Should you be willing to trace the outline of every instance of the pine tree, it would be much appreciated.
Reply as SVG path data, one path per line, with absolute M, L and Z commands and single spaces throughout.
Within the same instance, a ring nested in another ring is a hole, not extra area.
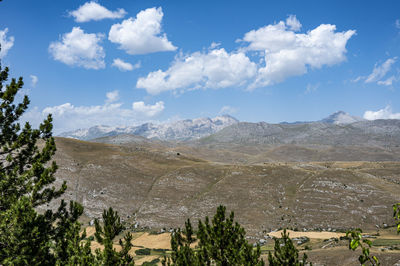
M 263 260 L 259 258 L 261 254 L 259 245 L 255 250 L 245 239 L 245 230 L 236 222 L 234 222 L 234 214 L 232 211 L 229 217 L 225 216 L 226 207 L 219 206 L 211 224 L 206 216 L 204 223 L 199 220 L 197 236 L 198 242 L 197 249 L 189 246 L 197 241 L 193 236 L 193 232 L 190 220 L 185 223 L 185 229 L 183 232 L 179 229 L 174 231 L 171 236 L 171 245 L 172 249 L 171 260 L 164 257 L 163 265 L 223 265 L 264 265 Z
M 59 208 L 56 214 L 57 219 L 57 223 L 54 228 L 54 243 L 53 253 L 55 254 L 56 264 L 59 265 L 93 265 L 95 261 L 95 258 L 92 253 L 90 246 L 91 244 L 89 240 L 84 241 L 86 237 L 86 229 L 81 234 L 81 225 L 78 220 L 83 212 L 83 207 L 78 203 L 71 201 L 69 207 L 69 212 L 67 209 L 67 204 L 62 200 Z
M 282 233 L 282 239 L 275 238 L 274 254 L 272 255 L 269 251 L 268 257 L 269 265 L 274 266 L 300 266 L 307 265 L 307 255 L 304 253 L 302 260 L 299 260 L 299 256 L 298 251 L 289 237 L 289 235 L 286 231 L 286 228 Z M 311 265 L 313 263 L 308 263 Z
M 109 210 L 104 210 L 102 218 L 103 218 L 103 227 L 98 219 L 95 220 L 95 225 L 96 231 L 95 235 L 96 241 L 105 246 L 102 252 L 98 249 L 96 252 L 97 256 L 97 260 L 103 265 L 134 265 L 133 259 L 128 253 L 132 246 L 131 241 L 133 237 L 129 232 L 124 238 L 124 240 L 120 240 L 119 242 L 122 248 L 121 252 L 117 252 L 113 247 L 113 241 L 116 236 L 121 233 L 124 228 L 120 221 L 120 217 L 119 217 L 117 212 L 114 212 L 112 208 L 107 209 Z
M 199 240 L 200 255 L 203 261 L 209 262 L 213 261 L 220 265 L 264 265 L 263 261 L 259 258 L 261 254 L 259 245 L 254 251 L 252 245 L 249 244 L 245 238 L 245 230 L 236 222 L 234 222 L 234 214 L 232 211 L 229 217 L 225 216 L 226 207 L 222 206 L 217 207 L 217 211 L 210 225 L 208 217 L 207 216 L 204 223 L 199 221 L 197 236 Z
M 22 77 L 18 79 L 12 78 L 9 84 L 5 84 L 8 79 L 9 71 L 7 67 L 3 70 L 0 63 L 0 265 L 44 265 L 65 264 L 72 259 L 77 260 L 90 261 L 91 256 L 88 252 L 89 248 L 88 243 L 83 244 L 79 235 L 80 227 L 78 220 L 83 211 L 83 207 L 76 203 L 71 202 L 69 210 L 66 209 L 66 204 L 62 201 L 58 211 L 46 210 L 42 213 L 37 213 L 36 208 L 49 203 L 63 194 L 66 189 L 65 181 L 58 190 L 51 184 L 55 181 L 56 163 L 51 159 L 56 150 L 55 141 L 52 135 L 52 118 L 50 114 L 40 125 L 38 129 L 33 129 L 28 122 L 22 127 L 18 121 L 29 106 L 29 98 L 25 95 L 20 103 L 14 103 L 18 92 L 24 85 Z
M 189 218 L 185 224 L 185 230 L 176 229 L 172 232 L 171 237 L 171 250 L 172 248 L 171 258 L 164 257 L 162 264 L 165 265 L 171 265 L 171 260 L 173 265 L 177 265 L 181 266 L 188 265 L 203 265 L 205 264 L 200 262 L 198 254 L 192 249 L 191 245 L 196 242 L 196 238 L 193 235 L 193 231 L 192 226 Z
M 49 210 L 40 215 L 35 211 L 35 207 L 45 204 L 58 197 L 66 190 L 65 182 L 59 189 L 50 186 L 55 180 L 54 174 L 58 166 L 50 160 L 56 150 L 54 139 L 51 134 L 52 128 L 52 118 L 50 114 L 37 129 L 33 129 L 28 122 L 22 128 L 18 121 L 29 106 L 29 100 L 26 95 L 20 104 L 14 104 L 17 93 L 23 86 L 23 80 L 21 76 L 17 81 L 14 77 L 8 85 L 3 84 L 8 80 L 9 69 L 7 67 L 3 70 L 0 63 L 0 197 L 0 264 L 30 264 L 49 263 L 53 262 L 53 256 L 50 252 L 51 245 L 52 225 L 54 221 L 53 213 Z M 39 140 L 43 143 L 43 148 L 39 149 L 37 144 Z

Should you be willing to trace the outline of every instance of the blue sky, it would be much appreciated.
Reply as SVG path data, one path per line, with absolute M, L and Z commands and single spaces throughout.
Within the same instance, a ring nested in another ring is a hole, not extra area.
M 0 4 L 0 41 L 2 45 L 1 59 L 3 66 L 10 66 L 12 76 L 24 76 L 25 90 L 31 100 L 31 106 L 24 119 L 37 123 L 48 113 L 53 113 L 56 133 L 100 124 L 111 125 L 133 125 L 149 121 L 160 122 L 182 119 L 230 114 L 242 121 L 263 121 L 270 122 L 318 120 L 340 109 L 368 119 L 387 118 L 400 118 L 400 94 L 399 90 L 400 68 L 400 1 L 163 1 L 139 0 L 97 1 L 3 0 Z

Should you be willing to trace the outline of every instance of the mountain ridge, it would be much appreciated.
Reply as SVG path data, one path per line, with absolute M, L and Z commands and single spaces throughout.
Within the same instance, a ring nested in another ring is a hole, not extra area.
M 235 118 L 228 115 L 224 115 L 211 118 L 206 117 L 202 118 L 188 119 L 167 123 L 158 124 L 150 123 L 146 123 L 136 126 L 128 126 L 124 127 L 120 126 L 115 127 L 102 125 L 95 126 L 85 129 L 80 129 L 59 134 L 58 136 L 83 140 L 90 140 L 105 137 L 114 136 L 122 134 L 130 134 L 145 137 L 149 139 L 170 140 L 182 140 L 197 139 L 214 133 L 224 128 L 224 127 L 240 122 Z
M 203 144 L 222 143 L 253 144 L 295 144 L 318 145 L 337 145 L 341 146 L 345 145 L 376 146 L 393 146 L 398 147 L 400 144 L 400 120 L 367 120 L 344 124 L 338 124 L 322 122 L 314 122 L 298 124 L 270 124 L 263 122 L 255 123 L 243 122 L 227 127 L 216 133 L 197 141 Z
M 228 115 L 219 116 L 212 118 L 207 117 L 182 120 L 166 123 L 157 124 L 151 123 L 145 123 L 137 126 L 115 127 L 103 125 L 95 126 L 85 129 L 80 129 L 62 133 L 57 136 L 85 140 L 89 140 L 120 135 L 135 135 L 154 140 L 169 141 L 195 141 L 210 137 L 221 135 L 229 130 L 235 130 L 239 132 L 232 132 L 233 135 L 242 136 L 247 134 L 246 138 L 257 135 L 258 138 L 266 137 L 263 143 L 275 144 L 278 143 L 296 143 L 298 139 L 318 136 L 319 140 L 323 143 L 327 141 L 326 137 L 330 138 L 334 137 L 337 139 L 327 144 L 334 144 L 343 140 L 343 134 L 349 133 L 349 128 L 353 129 L 352 133 L 357 134 L 373 136 L 373 133 L 386 134 L 385 130 L 398 132 L 398 120 L 367 120 L 357 116 L 353 116 L 343 111 L 338 111 L 318 121 L 309 121 L 283 122 L 276 124 L 264 122 L 241 122 L 237 119 Z M 291 140 L 276 140 L 288 134 L 292 134 Z M 383 129 L 379 128 L 378 124 L 385 124 Z M 378 122 L 380 121 L 392 121 L 390 122 Z M 319 141 L 316 138 L 313 142 Z M 221 130 L 223 133 L 218 134 Z

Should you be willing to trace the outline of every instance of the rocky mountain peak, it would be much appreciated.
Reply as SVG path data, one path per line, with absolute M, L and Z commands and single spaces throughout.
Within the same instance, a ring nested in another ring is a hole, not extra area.
M 320 122 L 332 124 L 348 124 L 361 121 L 365 121 L 366 120 L 362 118 L 357 116 L 353 116 L 346 112 L 342 111 L 338 111 L 321 120 L 320 121 Z

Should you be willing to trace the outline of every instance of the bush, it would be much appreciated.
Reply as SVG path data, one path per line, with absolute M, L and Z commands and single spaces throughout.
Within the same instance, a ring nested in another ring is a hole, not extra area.
M 135 251 L 136 255 L 150 255 L 151 253 L 151 249 L 147 248 L 143 248 L 145 249 L 140 249 Z
M 144 266 L 152 266 L 159 265 L 157 264 L 161 261 L 160 260 L 158 257 L 157 259 L 155 259 L 149 262 L 145 262 L 141 265 Z
M 159 249 L 153 249 L 153 251 L 158 252 L 165 252 L 169 250 L 167 249 L 157 248 Z

